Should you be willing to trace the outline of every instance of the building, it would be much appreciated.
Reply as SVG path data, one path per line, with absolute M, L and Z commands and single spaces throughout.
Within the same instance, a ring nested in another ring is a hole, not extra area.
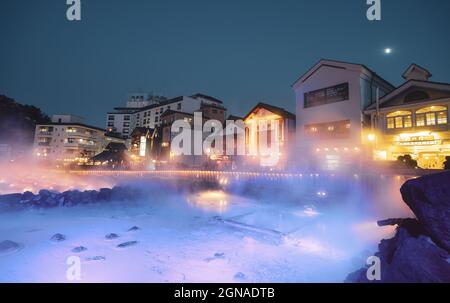
M 418 167 L 430 169 L 442 169 L 446 156 L 450 156 L 450 131 L 449 118 L 450 96 L 450 84 L 429 81 L 431 74 L 428 70 L 413 63 L 402 76 L 406 82 L 379 100 L 379 102 L 368 107 L 365 112 L 371 119 L 372 134 L 370 135 L 375 159 L 395 161 L 399 156 L 410 155 L 418 162 Z
M 210 115 L 224 116 L 227 109 L 223 106 L 223 102 L 215 98 L 202 94 L 196 94 L 191 96 L 181 96 L 170 99 L 166 99 L 162 97 L 146 96 L 131 96 L 128 102 L 126 107 L 117 107 L 114 111 L 107 114 L 107 129 L 120 134 L 125 138 L 129 138 L 135 127 L 155 128 L 162 125 L 162 117 L 163 113 L 170 110 L 192 114 L 197 111 L 210 111 Z M 142 101 L 147 99 L 147 101 Z
M 74 163 L 81 163 L 86 162 L 92 157 L 101 152 L 108 142 L 119 142 L 121 139 L 105 136 L 105 130 L 100 128 L 88 125 L 83 123 L 83 119 L 79 117 L 71 115 L 53 115 L 51 123 L 39 125 L 36 125 L 34 144 L 34 154 L 39 159 L 48 162 L 55 162 L 68 165 Z
M 245 166 L 260 167 L 266 167 L 272 169 L 286 169 L 291 162 L 295 145 L 296 118 L 295 114 L 291 113 L 285 109 L 264 103 L 258 103 L 243 119 L 245 127 L 245 139 L 246 153 Z M 266 140 L 267 150 L 263 149 L 262 140 Z M 265 159 L 274 159 L 274 161 L 261 161 Z M 267 122 L 267 126 L 261 123 L 263 121 Z
M 297 132 L 296 130 L 298 163 L 301 169 L 336 169 L 354 164 L 357 160 L 365 158 L 370 153 L 365 148 L 365 136 L 364 127 L 370 125 L 370 120 L 363 113 L 365 108 L 375 103 L 376 97 L 382 97 L 394 90 L 394 86 L 379 76 L 373 71 L 364 65 L 331 60 L 321 60 L 298 79 L 292 86 L 296 96 Z

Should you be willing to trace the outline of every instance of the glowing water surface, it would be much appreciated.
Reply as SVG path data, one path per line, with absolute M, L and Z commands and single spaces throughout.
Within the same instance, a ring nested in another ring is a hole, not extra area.
M 232 182 L 222 189 L 206 190 L 191 192 L 177 192 L 160 184 L 144 184 L 149 193 L 142 201 L 83 206 L 62 209 L 36 210 L 0 214 L 0 241 L 11 240 L 23 245 L 19 251 L 0 255 L 0 282 L 69 282 L 66 276 L 68 256 L 79 256 L 81 263 L 81 282 L 342 282 L 347 274 L 363 265 L 367 257 L 374 253 L 378 241 L 393 234 L 393 228 L 378 228 L 375 221 L 386 217 L 411 216 L 401 201 L 398 190 L 405 178 L 380 177 L 370 181 L 354 180 L 348 181 L 324 179 L 305 181 L 294 180 L 281 186 L 282 190 L 272 188 L 268 180 L 254 183 Z M 49 240 L 56 232 L 67 236 L 64 242 L 54 243 Z M 84 245 L 88 250 L 73 254 L 72 248 Z M 135 245 L 119 249 L 118 244 L 137 241 Z M 119 238 L 111 240 L 104 238 L 109 233 L 118 233 Z M 257 187 L 258 195 L 247 193 Z M 138 231 L 128 231 L 133 226 L 139 227 Z

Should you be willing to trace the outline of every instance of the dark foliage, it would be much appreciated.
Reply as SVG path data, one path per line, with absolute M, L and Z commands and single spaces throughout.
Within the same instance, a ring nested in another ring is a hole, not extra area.
M 38 108 L 34 106 L 21 104 L 6 96 L 0 94 L 0 143 L 5 143 L 13 145 L 28 145 L 33 143 L 33 141 L 36 124 L 44 124 L 50 122 L 50 118 Z

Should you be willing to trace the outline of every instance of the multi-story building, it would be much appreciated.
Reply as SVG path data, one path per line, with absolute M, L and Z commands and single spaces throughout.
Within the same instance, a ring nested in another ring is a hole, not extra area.
M 293 85 L 293 89 L 296 95 L 297 131 L 296 130 L 298 164 L 305 169 L 314 169 L 318 168 L 333 169 L 351 164 L 370 153 L 364 149 L 364 125 L 370 125 L 370 120 L 366 118 L 363 112 L 365 108 L 373 104 L 378 97 L 382 97 L 394 90 L 394 86 L 363 65 L 329 60 L 321 60 L 297 80 Z
M 71 115 L 53 115 L 52 122 L 44 125 L 36 125 L 34 144 L 34 153 L 37 158 L 51 162 L 57 162 L 63 164 L 70 164 L 75 162 L 79 163 L 86 162 L 92 157 L 103 150 L 106 144 L 122 140 L 105 134 L 105 130 L 100 128 L 84 124 L 82 118 Z
M 413 63 L 403 75 L 406 82 L 379 100 L 379 102 L 368 107 L 365 113 L 371 117 L 372 134 L 369 135 L 374 152 L 374 159 L 379 160 L 395 161 L 399 156 L 409 155 L 418 162 L 418 167 L 432 169 L 442 169 L 445 157 L 450 156 L 450 129 L 449 118 L 450 96 L 450 84 L 430 81 L 431 73 L 426 69 Z
M 107 129 L 120 134 L 125 138 L 130 138 L 131 134 L 136 127 L 154 128 L 162 125 L 162 117 L 163 113 L 170 110 L 192 114 L 197 111 L 201 111 L 210 110 L 210 117 L 219 116 L 224 116 L 226 111 L 222 101 L 206 95 L 200 94 L 196 94 L 191 96 L 181 96 L 170 99 L 166 99 L 162 97 L 155 97 L 153 96 L 145 98 L 145 96 L 134 96 L 134 101 L 129 101 L 126 107 L 115 108 L 115 111 L 108 113 L 107 118 Z

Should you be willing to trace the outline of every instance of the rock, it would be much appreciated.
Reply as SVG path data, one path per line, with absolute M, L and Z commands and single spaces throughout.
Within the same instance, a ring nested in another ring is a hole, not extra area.
M 98 200 L 101 201 L 110 201 L 111 199 L 112 194 L 112 190 L 107 188 L 101 188 L 98 195 Z
M 246 279 L 246 275 L 244 273 L 240 272 L 239 272 L 235 274 L 234 277 L 235 280 L 241 281 Z
M 15 242 L 9 240 L 5 240 L 7 241 L 0 242 L 0 254 L 2 255 L 12 253 L 17 251 L 21 249 L 22 247 L 21 245 Z
M 428 237 L 424 235 L 420 235 L 414 236 L 407 227 L 400 226 L 395 237 L 391 239 L 381 241 L 379 248 L 379 252 L 375 255 L 380 258 L 381 264 L 381 281 L 374 281 L 372 282 L 393 283 L 450 283 L 450 264 L 446 261 L 450 256 L 448 252 L 438 246 Z M 346 282 L 355 283 L 371 283 L 366 278 L 367 268 L 363 268 L 347 276 Z
M 54 235 L 53 235 L 50 240 L 53 242 L 61 242 L 66 240 L 66 237 L 63 235 L 58 233 Z
M 92 190 L 81 192 L 77 190 L 66 191 L 62 193 L 58 193 L 43 189 L 36 195 L 30 192 L 26 192 L 22 194 L 4 195 L 0 197 L 0 208 L 6 208 L 18 207 L 23 208 L 29 206 L 29 207 L 44 208 L 67 207 L 78 205 L 107 202 L 116 201 L 134 200 L 139 198 L 141 195 L 141 191 L 137 189 L 125 187 L 115 187 L 111 189 L 103 188 L 98 191 Z
M 71 251 L 75 253 L 79 253 L 89 250 L 85 247 L 81 246 L 77 247 L 76 247 L 71 250 Z
M 135 226 L 131 227 L 129 230 L 128 228 L 128 232 L 133 232 L 138 231 L 141 229 L 139 227 Z
M 409 206 L 432 239 L 436 243 L 443 248 L 450 252 L 450 171 L 441 173 L 430 175 L 407 181 L 401 188 L 401 193 L 404 201 Z
M 111 234 L 107 234 L 105 237 L 106 239 L 111 240 L 119 238 L 119 235 L 118 235 L 114 233 L 109 233 Z
M 116 246 L 119 248 L 125 248 L 139 244 L 138 243 L 138 241 L 131 241 L 123 243 L 122 243 Z
M 225 253 L 215 253 L 214 256 L 216 258 L 223 259 L 225 257 Z

